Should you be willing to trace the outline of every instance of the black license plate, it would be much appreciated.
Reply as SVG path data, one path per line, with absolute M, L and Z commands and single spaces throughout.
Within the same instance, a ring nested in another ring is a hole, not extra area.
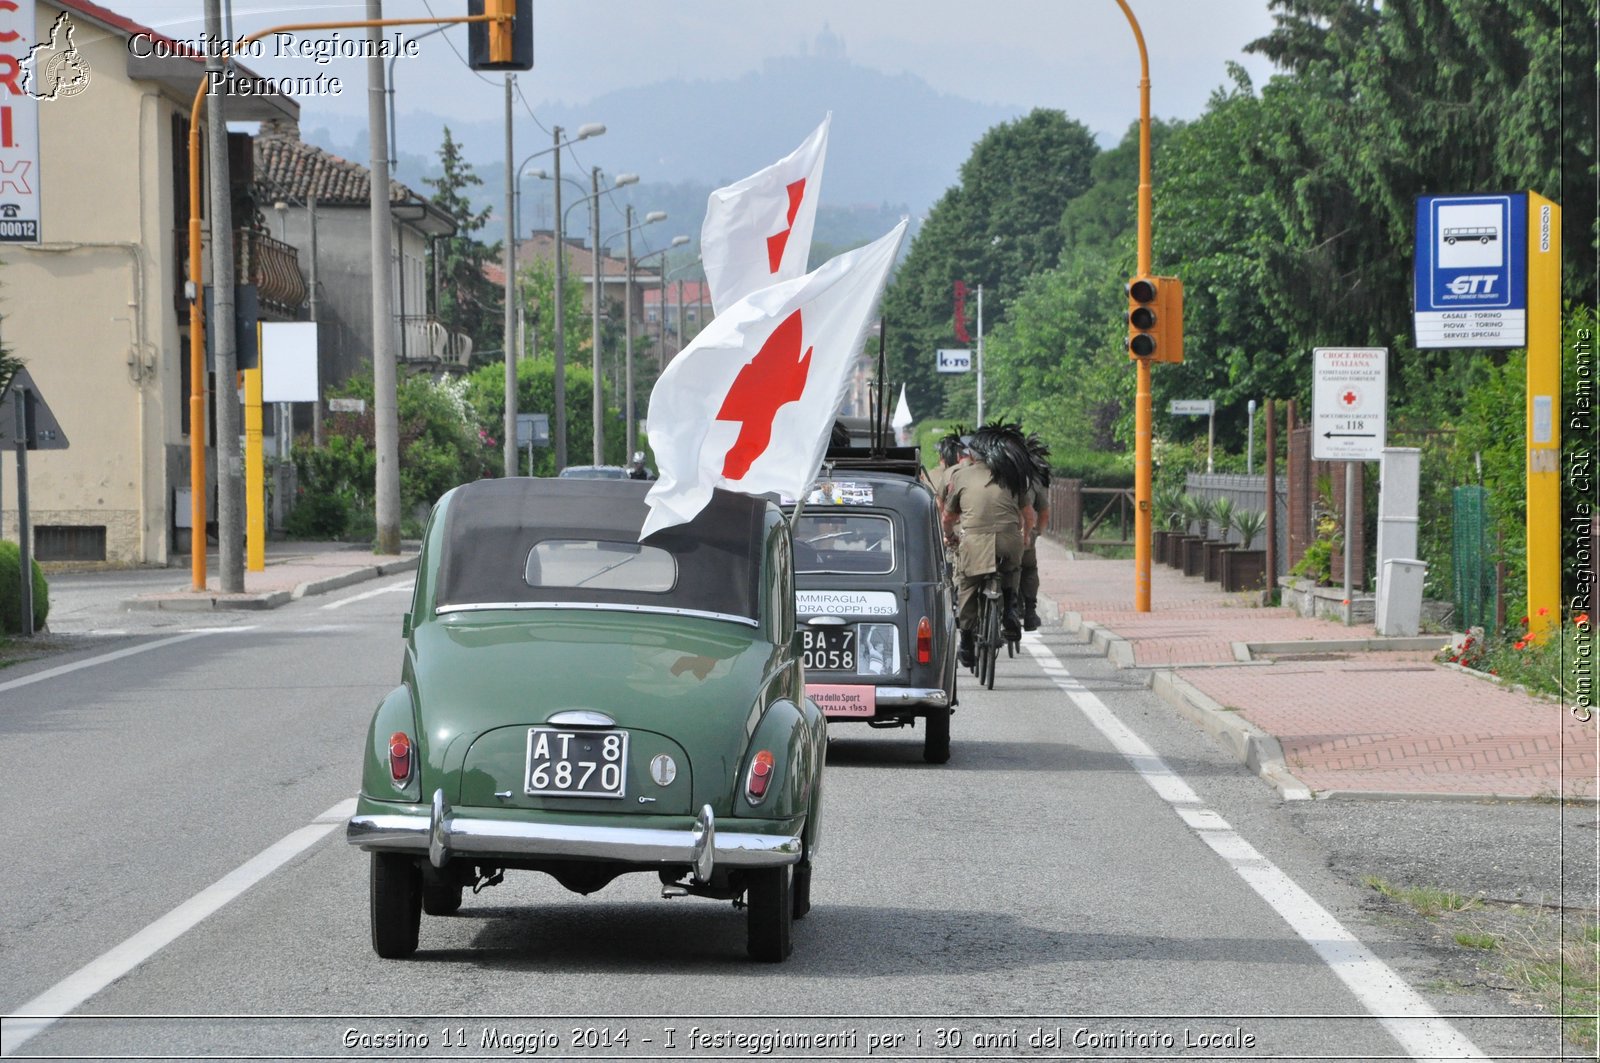
M 627 767 L 628 732 L 615 730 L 593 731 L 570 731 L 547 728 L 531 728 L 528 737 L 527 775 L 525 792 L 530 795 L 552 795 L 620 798 L 624 796 Z
M 808 670 L 854 672 L 856 668 L 856 633 L 853 628 L 839 627 L 803 628 L 803 665 Z

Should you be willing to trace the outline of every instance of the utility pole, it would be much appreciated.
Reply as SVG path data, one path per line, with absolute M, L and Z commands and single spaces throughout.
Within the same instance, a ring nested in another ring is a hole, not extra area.
M 592 417 L 593 423 L 592 464 L 597 465 L 603 464 L 603 420 L 604 398 L 602 375 L 600 304 L 602 289 L 602 269 L 599 214 L 600 206 L 600 167 L 594 167 L 591 172 L 592 272 L 593 276 L 592 321 Z
M 383 28 L 375 25 L 367 27 L 371 56 L 367 61 L 370 153 L 370 274 L 372 286 L 372 314 L 376 472 L 375 497 L 376 536 L 375 551 L 380 554 L 400 553 L 400 514 L 398 452 L 397 371 L 393 341 L 394 324 L 390 288 L 392 240 L 384 87 Z M 366 0 L 367 19 L 372 23 L 382 19 L 382 0 Z
M 225 108 L 226 92 L 215 92 L 206 108 L 210 201 L 211 256 L 214 324 L 212 331 L 214 364 L 217 444 L 215 473 L 218 493 L 219 583 L 221 591 L 236 593 L 244 591 L 244 574 L 240 436 L 242 416 L 236 392 L 237 356 L 234 325 L 235 309 L 235 271 L 231 188 Z M 205 0 L 206 35 L 213 43 L 224 40 L 221 0 Z M 207 48 L 207 70 L 222 73 L 227 65 L 220 47 Z M 192 549 L 204 552 L 207 547 L 205 527 L 192 528 Z M 206 431 L 203 424 L 191 424 L 191 431 Z
M 318 282 L 317 201 L 315 194 L 308 196 L 307 205 L 309 232 L 309 320 L 315 324 L 318 320 L 319 309 Z M 313 411 L 313 447 L 320 450 L 324 443 L 323 419 L 325 414 L 325 408 L 323 400 L 324 378 L 321 355 L 321 340 L 319 331 L 317 369 L 318 374 L 317 397 Z
M 555 254 L 553 287 L 554 315 L 554 329 L 553 336 L 554 358 L 553 398 L 554 410 L 555 460 L 557 474 L 567 465 L 568 455 L 565 373 L 564 284 L 565 237 L 563 232 L 561 159 L 562 153 L 562 127 L 556 126 L 553 131 L 553 189 Z
M 631 203 L 626 206 L 624 314 L 625 338 L 625 391 L 623 404 L 625 421 L 625 461 L 631 461 L 635 443 L 633 333 L 632 322 L 633 274 L 634 264 L 632 251 L 633 207 Z
M 503 461 L 505 477 L 515 476 L 519 470 L 516 440 L 516 421 L 518 402 L 516 370 L 515 325 L 515 308 L 522 301 L 515 274 L 515 243 L 517 236 L 515 229 L 514 197 L 516 180 L 512 125 L 514 76 L 508 72 L 504 77 L 504 145 L 506 160 L 506 172 L 504 185 L 506 228 L 504 258 L 506 278 L 503 330 L 504 382 Z

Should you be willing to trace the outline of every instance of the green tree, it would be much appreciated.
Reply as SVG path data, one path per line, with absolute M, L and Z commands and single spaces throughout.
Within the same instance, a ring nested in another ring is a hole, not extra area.
M 505 406 L 503 362 L 480 367 L 465 377 L 462 394 L 474 423 L 483 426 L 483 438 L 496 455 Z M 567 363 L 565 390 L 568 412 L 568 456 L 571 464 L 588 464 L 593 450 L 592 376 L 590 367 Z M 517 364 L 517 397 L 519 411 L 550 414 L 554 432 L 554 368 L 553 361 L 524 359 Z M 625 437 L 621 415 L 608 405 L 602 420 L 605 440 L 604 463 L 624 464 Z M 532 475 L 555 475 L 553 448 L 535 448 Z
M 447 126 L 439 153 L 442 175 L 422 180 L 435 190 L 431 201 L 457 220 L 456 234 L 434 240 L 433 253 L 441 280 L 436 314 L 448 327 L 471 338 L 475 351 L 498 350 L 503 344 L 503 291 L 488 280 L 483 269 L 501 255 L 500 244 L 485 244 L 477 238 L 491 212 L 491 207 L 475 212 L 466 190 L 483 183 L 463 156 Z
M 934 371 L 932 351 L 954 343 L 953 283 L 960 279 L 972 289 L 985 286 L 984 328 L 1000 318 L 1004 303 L 1019 296 L 1025 278 L 1056 263 L 1064 244 L 1059 221 L 1066 203 L 1090 187 L 1090 167 L 1099 150 L 1087 128 L 1060 112 L 1041 109 L 986 132 L 961 167 L 959 184 L 947 191 L 930 212 L 886 294 L 884 304 L 891 376 L 908 384 L 908 400 L 915 411 L 970 413 L 970 381 L 953 386 Z M 976 300 L 969 300 L 969 312 L 976 313 Z

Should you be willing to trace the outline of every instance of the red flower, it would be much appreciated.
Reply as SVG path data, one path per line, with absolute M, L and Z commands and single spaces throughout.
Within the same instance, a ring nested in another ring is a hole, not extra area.
M 1576 616 L 1573 621 L 1577 626 L 1586 626 L 1589 622 L 1589 616 L 1587 611 Z
M 1540 607 L 1537 611 L 1537 615 L 1542 617 L 1547 615 L 1549 611 L 1547 607 Z
M 1529 623 L 1529 616 L 1523 616 L 1520 621 L 1523 626 L 1527 626 Z
M 1498 671 L 1491 668 L 1487 674 L 1498 676 Z
M 1514 648 L 1518 650 L 1523 650 L 1527 645 L 1527 640 L 1520 640 L 1514 644 Z

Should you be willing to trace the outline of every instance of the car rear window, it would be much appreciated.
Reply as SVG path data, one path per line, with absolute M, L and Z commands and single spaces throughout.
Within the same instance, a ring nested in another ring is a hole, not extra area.
M 672 590 L 677 580 L 677 564 L 673 555 L 662 549 L 633 543 L 588 539 L 549 539 L 534 544 L 528 555 L 523 579 L 532 587 L 563 588 L 624 589 L 648 593 L 664 593 Z
M 895 570 L 895 543 L 894 524 L 887 516 L 826 510 L 819 513 L 802 513 L 794 538 L 796 570 L 801 573 L 889 574 Z

